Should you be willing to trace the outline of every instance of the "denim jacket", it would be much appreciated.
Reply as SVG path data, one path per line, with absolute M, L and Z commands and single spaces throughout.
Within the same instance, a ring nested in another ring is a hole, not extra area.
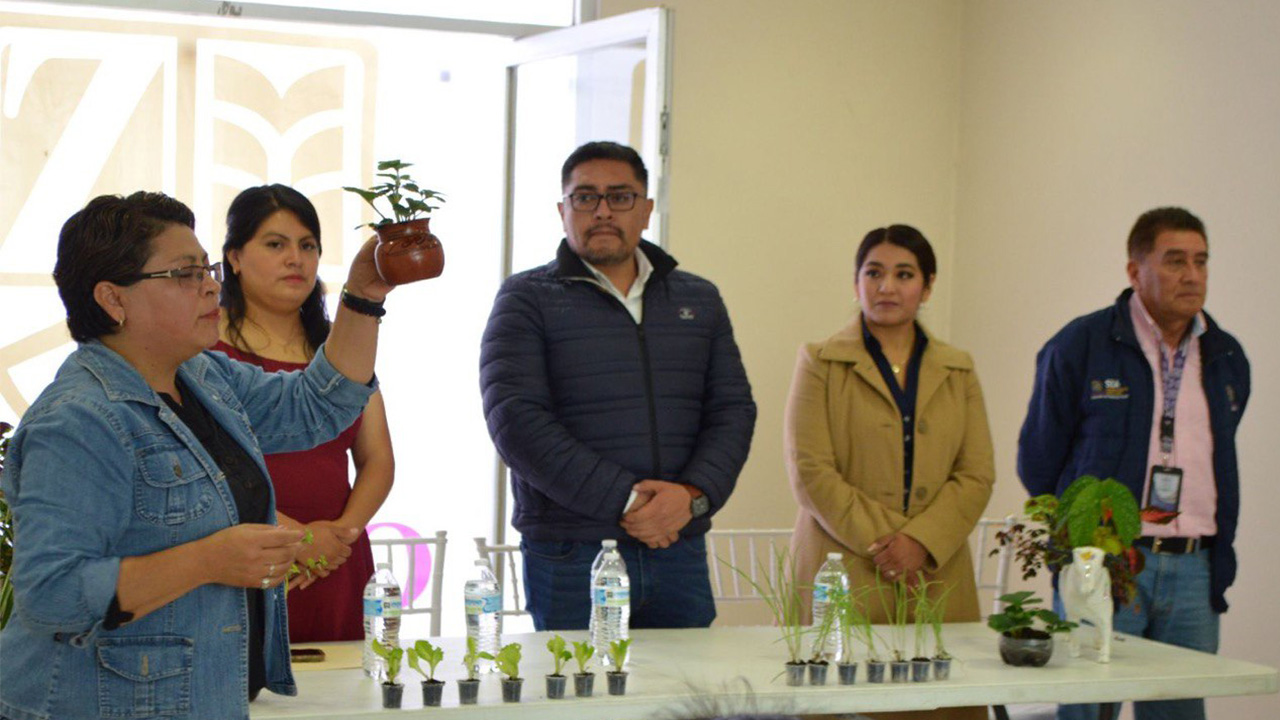
M 12 571 L 16 601 L 14 615 L 0 636 L 0 715 L 15 720 L 72 720 L 78 718 L 247 718 L 248 620 L 244 589 L 207 583 L 141 618 L 112 630 L 103 629 L 104 617 L 115 593 L 121 558 L 149 554 L 202 538 L 239 522 L 225 477 L 193 434 L 123 358 L 97 341 L 80 345 L 26 414 L 13 437 L 2 480 L 13 514 L 17 550 Z M 178 370 L 189 391 L 267 472 L 262 453 L 302 450 L 335 437 L 355 420 L 373 390 L 340 375 L 327 360 L 322 349 L 303 372 L 270 374 L 209 351 L 186 361 Z M 285 597 L 279 586 L 265 597 L 265 660 L 268 689 L 280 694 L 297 694 L 289 663 Z

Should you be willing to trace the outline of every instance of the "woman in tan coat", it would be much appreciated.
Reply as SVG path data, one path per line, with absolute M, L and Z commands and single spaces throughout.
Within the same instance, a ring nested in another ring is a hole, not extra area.
M 916 321 L 918 308 L 929 296 L 936 274 L 936 259 L 926 238 L 911 226 L 896 225 L 871 231 L 863 240 L 856 255 L 855 285 L 862 312 L 851 324 L 823 342 L 808 344 L 800 349 L 785 418 L 785 454 L 791 486 L 799 504 L 792 545 L 798 579 L 812 579 L 828 552 L 842 552 L 852 590 L 875 586 L 877 569 L 885 584 L 896 579 L 914 583 L 921 571 L 927 581 L 939 581 L 933 592 L 951 587 L 946 610 L 948 622 L 977 621 L 980 615 L 968 540 L 988 501 L 994 480 L 993 452 L 983 398 L 970 355 L 927 335 Z M 914 715 L 922 717 L 986 718 L 985 709 L 961 708 Z M 868 605 L 875 623 L 885 623 L 887 614 L 874 593 Z

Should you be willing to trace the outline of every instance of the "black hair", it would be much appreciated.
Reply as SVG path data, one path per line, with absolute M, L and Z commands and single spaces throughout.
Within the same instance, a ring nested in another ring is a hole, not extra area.
M 889 243 L 903 248 L 913 253 L 924 277 L 925 287 L 929 287 L 936 276 L 937 268 L 936 256 L 929 242 L 920 231 L 910 225 L 896 224 L 871 230 L 862 240 L 856 253 L 855 276 L 859 272 L 871 250 L 880 244 Z
M 225 241 L 222 248 L 222 257 L 225 270 L 219 304 L 225 309 L 228 337 L 234 345 L 244 350 L 253 350 L 245 344 L 242 332 L 246 309 L 246 303 L 239 275 L 232 271 L 228 256 L 229 251 L 241 249 L 255 236 L 263 222 L 280 210 L 289 211 L 313 235 L 319 252 L 323 252 L 319 219 L 313 204 L 297 190 L 283 184 L 274 184 L 249 188 L 241 192 L 231 203 L 227 212 Z M 309 351 L 314 353 L 328 336 L 331 325 L 324 302 L 325 287 L 318 277 L 315 285 L 300 307 L 299 312 Z
M 1140 260 L 1153 250 L 1156 238 L 1163 232 L 1173 230 L 1192 231 L 1201 235 L 1208 243 L 1205 225 L 1198 217 L 1182 207 L 1162 207 L 1147 211 L 1138 218 L 1130 232 L 1127 244 L 1128 257 L 1133 260 Z
M 614 160 L 624 162 L 630 165 L 637 179 L 644 188 L 648 188 L 648 172 L 641 157 L 633 148 L 610 141 L 593 141 L 580 146 L 569 155 L 562 166 L 562 189 L 567 189 L 574 169 L 583 163 L 594 160 Z
M 67 324 L 72 338 L 79 342 L 86 342 L 115 332 L 117 323 L 94 298 L 94 289 L 99 282 L 106 281 L 125 286 L 133 284 L 152 254 L 152 240 L 171 225 L 178 224 L 194 229 L 194 214 L 186 205 L 162 193 L 139 191 L 128 196 L 104 195 L 95 198 L 65 222 L 60 232 L 53 278 L 67 313 Z

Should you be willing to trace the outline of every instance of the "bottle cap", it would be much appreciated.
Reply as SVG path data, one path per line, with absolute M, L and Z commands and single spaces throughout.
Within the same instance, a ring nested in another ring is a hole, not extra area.
M 617 541 L 613 539 L 606 539 L 602 541 L 602 547 L 607 549 L 610 548 L 616 548 L 617 544 Z
M 831 552 L 826 555 L 829 560 L 842 560 L 842 553 L 836 552 Z

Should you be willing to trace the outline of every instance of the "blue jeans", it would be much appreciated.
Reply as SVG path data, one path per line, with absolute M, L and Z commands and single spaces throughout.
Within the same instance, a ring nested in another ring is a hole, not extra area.
M 666 549 L 652 549 L 634 540 L 619 540 L 618 547 L 627 567 L 631 593 L 630 628 L 675 628 L 708 627 L 716 615 L 709 579 L 704 537 L 680 539 Z M 536 630 L 584 630 L 588 628 L 590 613 L 590 567 L 600 548 L 599 542 L 541 541 L 522 539 L 521 547 L 523 557 L 527 608 L 532 615 Z
M 1186 555 L 1155 554 L 1145 548 L 1139 548 L 1145 559 L 1145 568 L 1137 577 L 1137 600 L 1117 610 L 1112 623 L 1116 631 L 1205 652 L 1216 653 L 1219 645 L 1220 617 L 1210 606 L 1209 550 Z M 1134 702 L 1134 720 L 1205 720 L 1204 699 Z M 1058 720 L 1093 720 L 1097 718 L 1099 705 L 1059 705 Z M 1061 601 L 1055 594 L 1055 607 L 1061 615 Z M 1119 703 L 1113 705 L 1113 717 L 1118 717 Z M 1113 644 L 1113 658 L 1122 646 Z

